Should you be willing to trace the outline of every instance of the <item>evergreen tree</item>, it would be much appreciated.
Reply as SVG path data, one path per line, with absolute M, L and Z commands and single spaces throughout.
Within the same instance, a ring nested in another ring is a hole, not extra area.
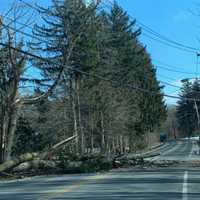
M 180 100 L 178 102 L 176 115 L 177 117 L 179 127 L 178 127 L 183 136 L 188 136 L 190 137 L 195 131 L 199 131 L 198 118 L 198 114 L 200 106 L 198 99 L 200 98 L 200 83 L 198 79 L 197 79 L 192 83 L 188 80 L 187 80 L 184 82 L 180 96 Z
M 164 103 L 161 88 L 155 74 L 156 72 L 151 63 L 150 57 L 147 53 L 145 48 L 140 43 L 138 39 L 140 32 L 135 26 L 136 21 L 131 21 L 125 11 L 115 2 L 111 12 L 96 12 L 92 4 L 88 7 L 81 1 L 64 0 L 66 1 L 53 1 L 53 6 L 49 9 L 41 9 L 46 26 L 36 26 L 34 33 L 45 42 L 41 44 L 36 43 L 31 46 L 47 55 L 47 59 L 52 61 L 56 65 L 52 65 L 36 60 L 33 61 L 42 69 L 44 77 L 53 79 L 57 76 L 60 70 L 64 67 L 64 71 L 61 82 L 54 95 L 57 96 L 52 104 L 57 101 L 63 105 L 64 109 L 62 122 L 68 124 L 66 128 L 67 132 L 77 134 L 79 138 L 76 143 L 76 151 L 83 153 L 85 152 L 85 147 L 96 147 L 100 148 L 102 152 L 119 150 L 123 151 L 125 146 L 132 148 L 139 139 L 143 140 L 146 133 L 155 129 L 165 117 L 165 113 L 166 109 Z M 150 92 L 146 93 L 136 88 L 141 88 Z M 76 43 L 72 42 L 76 39 Z
M 29 121 L 21 116 L 18 120 L 18 122 L 16 131 L 15 136 L 15 140 L 14 145 L 12 149 L 12 155 L 14 156 L 18 156 L 25 153 L 30 152 L 28 153 L 35 151 L 37 147 L 36 139 L 36 135 L 34 131 L 31 127 Z

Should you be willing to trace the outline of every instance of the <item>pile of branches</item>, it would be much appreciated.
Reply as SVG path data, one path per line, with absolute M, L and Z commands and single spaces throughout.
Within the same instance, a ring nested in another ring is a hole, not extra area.
M 20 178 L 25 176 L 29 176 L 45 174 L 73 173 L 86 173 L 91 172 L 106 171 L 115 168 L 119 168 L 139 166 L 145 166 L 153 163 L 148 161 L 145 159 L 153 157 L 160 155 L 157 153 L 146 153 L 138 155 L 131 154 L 123 155 L 112 156 L 95 154 L 87 155 L 65 155 L 61 157 L 57 157 L 53 156 L 57 152 L 63 152 L 59 149 L 76 138 L 76 135 L 75 135 L 55 145 L 45 152 L 39 153 L 27 153 L 11 160 L 7 161 L 0 165 L 0 172 L 1 176 L 5 176 L 9 177 Z

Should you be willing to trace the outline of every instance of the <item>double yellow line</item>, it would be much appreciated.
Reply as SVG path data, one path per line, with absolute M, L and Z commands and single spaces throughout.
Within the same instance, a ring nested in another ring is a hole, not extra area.
M 42 197 L 37 200 L 50 200 L 50 199 L 58 197 L 65 193 L 73 192 L 75 190 L 79 188 L 85 184 L 90 183 L 94 182 L 92 181 L 102 180 L 100 179 L 104 179 L 109 176 L 105 174 L 96 174 L 98 175 L 94 175 L 86 177 L 80 181 L 77 182 L 72 185 L 65 187 L 63 187 L 59 189 L 60 188 L 53 190 L 51 190 L 51 192 L 45 195 L 47 196 L 43 197 Z

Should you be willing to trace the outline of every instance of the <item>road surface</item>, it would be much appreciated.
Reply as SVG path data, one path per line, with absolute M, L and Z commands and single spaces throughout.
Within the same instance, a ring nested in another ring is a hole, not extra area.
M 195 168 L 188 165 L 181 165 L 176 167 L 156 168 L 141 168 L 117 171 L 113 171 L 108 173 L 94 174 L 70 175 L 57 176 L 41 177 L 29 178 L 22 180 L 16 181 L 0 182 L 0 200 L 76 200 L 145 200 L 168 200 L 166 199 L 175 200 L 200 200 L 200 168 Z M 198 148 L 192 141 L 181 140 L 183 141 L 172 141 L 164 145 L 159 149 L 153 151 L 158 151 L 162 154 L 154 159 L 184 160 L 189 162 L 195 160 L 200 160 L 200 156 L 194 154 Z

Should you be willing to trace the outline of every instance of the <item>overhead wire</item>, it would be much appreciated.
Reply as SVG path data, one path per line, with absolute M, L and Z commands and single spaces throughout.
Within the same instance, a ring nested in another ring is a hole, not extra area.
M 170 47 L 176 48 L 176 49 L 190 53 L 197 54 L 195 53 L 200 52 L 200 49 L 192 47 L 193 46 L 186 45 L 171 39 L 155 31 L 151 28 L 147 26 L 143 23 L 138 20 L 137 19 L 136 24 L 138 24 L 138 27 L 145 31 L 147 33 L 143 33 L 142 35 L 162 44 L 166 45 Z M 104 0 L 107 2 L 112 6 L 115 4 L 113 2 L 109 0 Z M 135 18 L 130 15 L 128 15 L 131 19 L 135 20 Z M 111 9 L 112 7 L 108 8 Z
M 148 34 L 143 32 L 142 35 L 150 39 L 166 46 L 174 48 L 182 51 L 194 54 L 196 54 L 196 52 L 191 50 L 185 49 L 181 47 L 175 46 L 172 44 L 165 42 L 167 41 L 161 40 L 158 38 L 152 37 L 154 36 L 148 35 Z
M 18 32 L 26 36 L 27 36 L 32 39 L 35 39 L 41 42 L 45 42 L 47 41 L 43 40 L 42 39 L 35 36 L 31 34 L 21 30 L 15 28 L 11 26 L 5 25 L 3 22 L 2 25 L 3 27 L 8 28 L 16 32 Z M 157 65 L 156 67 L 166 70 L 173 72 L 180 73 L 189 74 L 193 74 L 193 75 L 196 73 L 192 73 L 184 71 L 180 71 L 168 68 L 164 66 L 161 66 Z M 20 23 L 21 24 L 25 25 L 26 24 Z
M 7 25 L 6 26 L 3 22 L 2 25 L 2 26 L 6 28 L 8 28 L 16 32 L 18 32 L 32 39 L 35 39 L 41 42 L 45 42 L 47 41 L 43 40 L 42 39 L 35 36 L 19 29 L 17 29 L 11 26 Z M 169 71 L 178 73 L 189 74 L 195 75 L 196 73 L 189 72 L 176 70 L 163 66 L 159 65 L 154 65 L 158 68 L 159 68 Z
M 192 72 L 180 71 L 168 68 L 164 66 L 159 66 L 159 65 L 156 67 L 171 71 L 179 73 L 191 74 L 195 75 L 196 73 L 194 72 L 193 74 Z M 35 36 L 26 32 L 20 30 L 16 30 L 19 32 L 27 36 L 38 40 L 38 41 L 45 42 L 47 41 L 42 40 L 42 39 Z M 34 6 L 29 3 L 25 2 L 27 1 L 21 0 L 17 0 L 32 8 L 33 9 L 34 9 L 39 12 L 39 8 L 38 10 L 37 7 Z M 18 22 L 16 22 L 22 25 L 26 25 L 25 24 Z M 178 67 L 172 66 L 170 67 L 175 68 L 176 68 Z M 164 64 L 169 67 L 171 65 Z M 9 27 L 9 28 L 14 29 L 13 27 Z M 31 28 L 33 27 L 28 27 Z
M 182 71 L 184 67 L 185 69 L 186 67 L 187 66 L 183 66 L 179 65 L 181 66 L 177 66 L 170 64 L 166 63 L 157 59 L 150 59 L 156 63 L 160 63 L 157 65 L 161 65 L 174 69 L 175 68 Z M 195 71 L 194 74 L 196 73 Z
M 153 40 L 161 43 L 165 45 L 167 45 L 171 47 L 176 48 L 183 51 L 191 53 L 195 53 L 195 54 L 200 51 L 200 49 L 192 47 L 170 39 L 165 36 L 164 36 L 157 32 L 152 29 L 141 22 L 137 20 L 138 25 L 141 25 L 138 27 L 142 27 L 144 31 L 148 32 L 149 33 L 155 37 L 153 37 L 151 36 L 146 33 L 143 33 L 143 35 Z M 40 10 L 35 6 L 23 0 L 17 0 L 20 2 L 37 11 L 38 12 L 40 12 Z M 113 3 L 110 0 L 106 0 L 112 5 L 113 7 Z M 105 6 L 109 6 L 107 5 L 102 1 L 102 5 L 103 3 Z M 130 14 L 129 17 L 135 20 Z M 158 38 L 155 38 L 156 37 Z
M 44 58 L 43 58 L 40 56 L 35 55 L 28 52 L 26 52 L 22 50 L 17 49 L 22 53 L 28 55 L 28 56 L 36 58 L 42 60 L 46 62 L 50 62 Z M 145 89 L 134 86 L 131 85 L 131 88 L 137 90 L 147 93 L 154 94 L 155 96 L 155 91 L 152 91 Z M 163 96 L 173 98 L 178 99 L 181 97 L 166 94 L 162 94 Z M 93 76 L 97 77 L 103 80 L 110 81 L 112 82 L 113 80 L 106 79 L 103 77 L 96 75 L 92 75 Z M 20 32 L 30 37 L 31 37 L 34 35 L 28 34 L 19 30 L 17 30 L 15 31 Z M 74 69 L 72 70 L 78 71 L 83 74 L 87 74 L 88 73 L 82 71 L 80 70 Z M 7 45 L 3 43 L 0 43 L 0 45 L 5 46 Z M 11 48 L 15 50 L 16 50 L 16 49 L 16 48 L 9 46 L 9 48 Z M 26 2 L 22 0 L 18 0 L 20 1 L 24 3 Z M 167 82 L 164 83 L 169 85 L 169 83 L 165 83 Z M 181 72 L 177 71 L 175 71 L 179 73 Z M 35 9 L 35 7 L 31 7 Z M 50 64 L 54 64 L 56 63 L 52 63 Z M 88 75 L 92 76 L 90 75 L 92 74 L 88 74 Z M 189 100 L 193 100 L 195 99 L 191 99 Z M 170 85 L 172 85 L 171 83 Z
M 179 46 L 184 49 L 189 49 L 196 53 L 196 52 L 200 51 L 200 49 L 196 48 L 186 45 L 185 45 L 181 43 L 168 38 L 169 37 L 164 36 L 159 33 L 155 31 L 151 28 L 147 26 L 138 20 L 137 21 L 137 22 L 143 29 L 144 30 L 149 33 L 163 40 L 165 40 L 165 41 L 177 46 Z
M 158 77 L 164 78 L 166 81 L 166 79 L 170 81 L 177 81 L 177 79 L 169 77 L 170 76 L 166 76 L 162 74 L 158 73 L 156 73 Z M 179 77 L 178 81 L 180 79 Z
M 167 82 L 163 81 L 158 81 L 166 85 L 177 88 L 181 89 L 181 87 Z
M 138 91 L 151 95 L 158 96 L 162 96 L 175 99 L 181 99 L 179 98 L 181 97 L 167 94 L 161 94 L 156 91 L 150 90 L 129 84 L 123 84 L 123 85 L 125 88 L 134 90 Z M 25 51 L 12 46 L 11 45 L 0 42 L 0 44 L 1 46 L 9 48 L 23 54 L 31 57 L 34 58 L 38 59 L 47 63 L 50 64 L 56 65 L 57 64 L 52 61 L 47 59 Z M 110 79 L 104 77 L 96 74 L 93 74 L 83 71 L 82 70 L 73 68 L 74 67 L 67 66 L 67 69 L 81 73 L 81 74 L 94 77 L 104 81 L 109 82 L 115 85 L 118 85 L 118 81 L 117 81 Z M 189 101 L 200 101 L 200 99 L 188 98 L 182 98 Z
M 161 69 L 172 72 L 177 73 L 181 74 L 179 73 L 184 74 L 194 75 L 195 73 L 183 71 L 181 71 L 169 68 L 169 67 L 159 65 L 155 65 L 155 67 Z

